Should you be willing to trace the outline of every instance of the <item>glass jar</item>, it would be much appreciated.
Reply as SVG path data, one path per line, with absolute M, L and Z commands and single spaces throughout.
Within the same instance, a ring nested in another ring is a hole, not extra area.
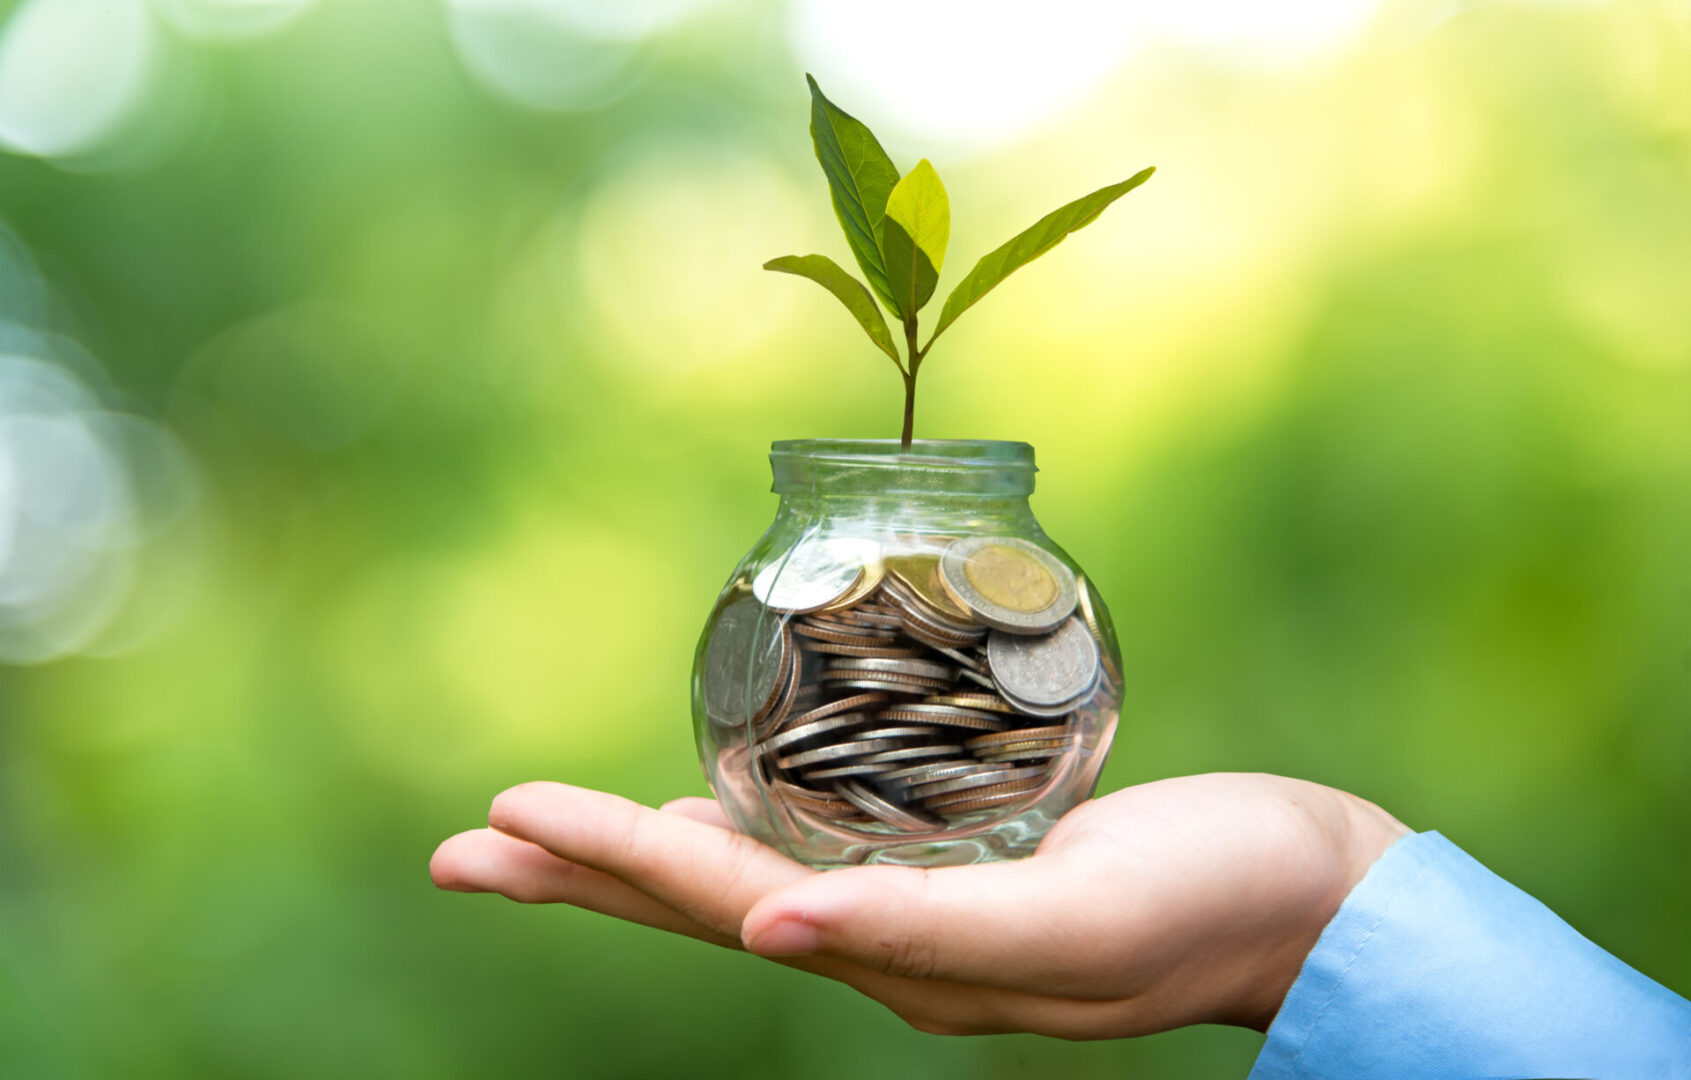
M 781 497 L 773 524 L 736 568 L 704 627 L 693 669 L 694 729 L 704 772 L 736 828 L 813 867 L 874 863 L 953 865 L 1029 854 L 1059 817 L 1092 794 L 1117 724 L 1121 686 L 1119 650 L 1105 606 L 1072 559 L 1043 533 L 1028 504 L 1036 472 L 1032 447 L 1022 442 L 918 441 L 906 453 L 892 440 L 794 440 L 772 444 L 773 490 Z

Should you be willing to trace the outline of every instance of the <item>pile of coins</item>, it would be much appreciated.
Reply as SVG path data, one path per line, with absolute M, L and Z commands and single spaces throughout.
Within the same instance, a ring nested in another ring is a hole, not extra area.
M 770 563 L 720 609 L 707 643 L 701 677 L 705 711 L 725 745 L 747 732 L 761 785 L 771 800 L 833 823 L 925 834 L 950 827 L 969 815 L 1010 810 L 1036 797 L 1065 755 L 1078 750 L 1083 732 L 1079 712 L 1119 693 L 1116 675 L 1099 649 L 1101 635 L 1083 582 L 1052 554 L 1028 540 L 1010 537 L 922 538 L 887 547 L 871 539 L 810 536 Z

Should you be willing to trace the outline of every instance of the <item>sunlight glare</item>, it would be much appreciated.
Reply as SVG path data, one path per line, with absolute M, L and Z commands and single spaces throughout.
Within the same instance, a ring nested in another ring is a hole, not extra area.
M 1082 0 L 1046 0 L 1032 19 L 1026 4 L 1004 2 L 869 0 L 847 5 L 821 0 L 796 0 L 791 11 L 791 37 L 798 56 L 833 101 L 867 121 L 889 144 L 919 146 L 925 154 L 937 145 L 955 151 L 983 149 L 1013 141 L 1089 95 L 1117 68 L 1128 42 L 1131 19 L 1125 7 Z

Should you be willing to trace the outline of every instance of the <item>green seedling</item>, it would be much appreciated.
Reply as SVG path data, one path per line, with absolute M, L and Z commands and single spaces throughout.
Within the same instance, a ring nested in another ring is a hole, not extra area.
M 785 256 L 767 261 L 763 268 L 808 277 L 837 297 L 875 344 L 897 364 L 906 390 L 901 445 L 907 451 L 913 439 L 916 384 L 920 366 L 937 339 L 959 316 L 1013 272 L 1056 246 L 1069 234 L 1094 221 L 1112 202 L 1150 178 L 1155 168 L 1147 168 L 1121 182 L 1100 189 L 1060 207 L 982 258 L 948 296 L 926 344 L 918 346 L 918 312 L 932 298 L 951 234 L 948 195 L 934 167 L 924 158 L 903 177 L 868 127 L 833 104 L 807 74 L 812 101 L 810 129 L 816 154 L 829 184 L 834 210 L 868 286 L 825 255 Z M 905 355 L 903 359 L 882 312 L 882 307 L 903 330 Z

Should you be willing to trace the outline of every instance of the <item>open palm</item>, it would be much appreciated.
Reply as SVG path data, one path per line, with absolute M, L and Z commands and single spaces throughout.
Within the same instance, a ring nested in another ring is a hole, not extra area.
M 435 851 L 430 873 L 442 889 L 499 893 L 525 903 L 561 902 L 760 955 L 846 983 L 925 1031 L 958 1034 L 1029 1031 L 1076 1039 L 1144 1034 L 1204 1021 L 1267 1028 L 1314 942 L 1347 893 L 1405 827 L 1370 802 L 1314 783 L 1261 774 L 1209 774 L 1133 786 L 1084 804 L 1062 818 L 1030 859 L 934 869 L 876 866 L 817 872 L 734 830 L 713 800 L 684 797 L 655 810 L 607 793 L 555 783 L 528 783 L 501 792 L 489 810 L 489 827 L 452 836 Z

